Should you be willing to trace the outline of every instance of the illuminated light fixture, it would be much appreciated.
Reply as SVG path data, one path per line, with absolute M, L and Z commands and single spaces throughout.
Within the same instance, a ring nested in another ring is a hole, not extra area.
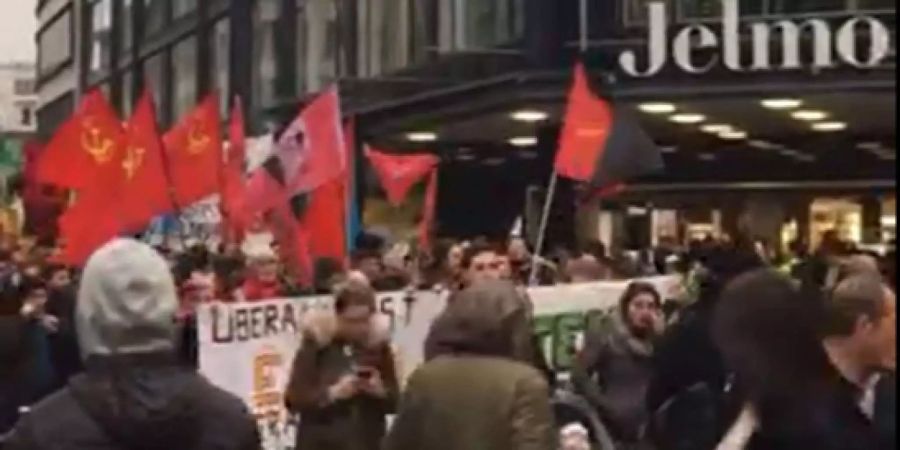
M 797 160 L 801 162 L 811 163 L 816 161 L 817 159 L 815 156 L 807 154 L 798 154 L 796 157 Z
M 786 157 L 797 157 L 801 155 L 798 151 L 790 149 L 784 149 L 780 151 L 780 154 Z
M 706 116 L 699 114 L 677 114 L 670 116 L 669 120 L 675 123 L 684 124 L 695 124 L 703 122 L 706 120 Z
M 864 142 L 859 144 L 858 143 L 857 148 L 864 150 L 873 151 L 878 151 L 882 149 L 882 144 L 879 142 Z
M 708 124 L 704 125 L 700 128 L 702 132 L 713 134 L 718 134 L 728 132 L 733 130 L 733 126 L 726 124 Z
M 795 119 L 805 121 L 820 121 L 828 118 L 828 113 L 823 111 L 813 110 L 801 110 L 793 113 L 790 115 Z
M 783 149 L 784 146 L 764 140 L 752 140 L 747 143 L 753 147 L 766 150 L 774 150 Z
M 717 158 L 715 154 L 709 153 L 702 153 L 698 155 L 698 159 L 702 161 L 708 162 L 715 161 Z
M 742 140 L 748 138 L 748 133 L 740 130 L 731 130 L 720 133 L 719 136 L 721 139 L 730 140 Z
M 432 132 L 412 132 L 406 134 L 406 139 L 411 142 L 433 142 L 437 140 L 437 134 Z
M 673 113 L 677 110 L 674 104 L 668 103 L 644 103 L 637 106 L 641 111 L 650 114 L 669 114 Z
M 508 140 L 509 144 L 516 147 L 529 147 L 537 145 L 538 141 L 537 137 L 531 136 L 524 136 L 520 137 L 515 137 Z
M 678 147 L 674 146 L 664 146 L 659 148 L 661 153 L 670 154 L 675 153 L 678 151 Z
M 522 122 L 531 123 L 541 122 L 546 120 L 549 118 L 549 114 L 545 112 L 536 110 L 522 110 L 514 112 L 510 115 L 514 120 Z
M 772 99 L 764 99 L 761 103 L 764 107 L 769 109 L 778 110 L 794 109 L 800 107 L 803 103 L 800 99 L 782 98 L 774 98 Z
M 848 127 L 847 123 L 843 122 L 821 122 L 812 124 L 812 129 L 816 131 L 827 132 L 843 131 Z

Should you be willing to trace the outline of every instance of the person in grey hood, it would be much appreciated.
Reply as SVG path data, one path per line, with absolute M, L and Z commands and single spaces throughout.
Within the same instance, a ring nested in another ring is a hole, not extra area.
M 76 330 L 82 357 L 85 361 L 86 372 L 71 379 L 67 388 L 37 404 L 17 425 L 3 450 L 259 450 L 260 444 L 255 421 L 239 399 L 213 386 L 199 374 L 176 363 L 177 327 L 174 319 L 177 307 L 175 286 L 167 264 L 152 248 L 131 239 L 119 239 L 105 245 L 91 256 L 84 271 L 76 307 Z
M 572 380 L 578 393 L 586 397 L 597 410 L 615 439 L 629 448 L 640 440 L 642 428 L 648 417 L 644 404 L 646 393 L 652 373 L 651 362 L 655 339 L 662 333 L 661 296 L 651 284 L 636 282 L 629 285 L 621 297 L 617 311 L 604 323 L 593 323 L 587 330 L 585 347 L 578 357 L 572 371 Z

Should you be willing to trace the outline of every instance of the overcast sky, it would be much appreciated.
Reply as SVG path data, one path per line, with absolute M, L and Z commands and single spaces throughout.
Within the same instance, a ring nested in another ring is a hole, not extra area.
M 37 26 L 35 11 L 37 0 L 0 0 L 4 4 L 0 10 L 0 62 L 17 61 L 29 61 L 34 62 L 36 58 L 36 52 L 34 40 Z

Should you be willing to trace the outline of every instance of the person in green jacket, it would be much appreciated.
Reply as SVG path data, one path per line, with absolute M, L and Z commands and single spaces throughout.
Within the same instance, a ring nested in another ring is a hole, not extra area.
M 556 448 L 555 430 L 547 382 L 540 372 L 525 362 L 532 341 L 527 303 L 511 283 L 503 281 L 483 281 L 453 295 L 444 313 L 436 320 L 432 337 L 437 353 L 411 376 L 401 402 L 398 416 L 386 439 L 384 450 L 552 450 Z

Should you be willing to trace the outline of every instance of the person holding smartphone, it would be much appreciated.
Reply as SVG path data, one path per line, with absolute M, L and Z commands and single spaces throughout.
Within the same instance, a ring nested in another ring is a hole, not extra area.
M 377 322 L 375 295 L 371 287 L 360 280 L 351 279 L 336 289 L 333 312 L 309 313 L 303 327 L 303 342 L 295 357 L 285 397 L 287 409 L 300 416 L 296 446 L 296 450 L 378 450 L 386 429 L 386 416 L 395 412 L 399 389 L 393 356 L 389 343 L 388 327 Z

